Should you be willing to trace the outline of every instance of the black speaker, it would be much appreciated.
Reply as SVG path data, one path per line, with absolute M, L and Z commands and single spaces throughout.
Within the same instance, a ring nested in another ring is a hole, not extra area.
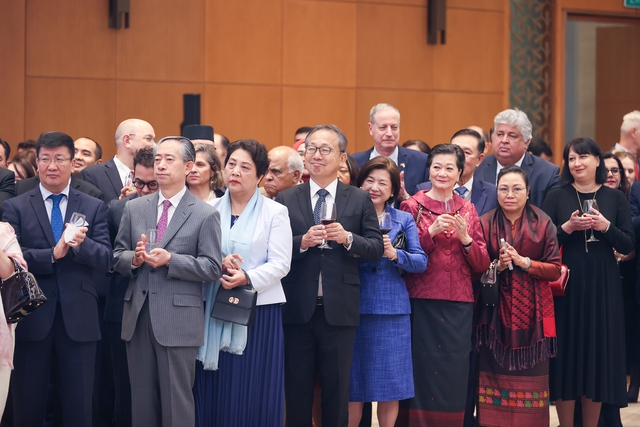
M 182 135 L 185 126 L 197 124 L 201 124 L 200 103 L 201 94 L 183 94 L 183 121 L 180 126 L 180 134 Z

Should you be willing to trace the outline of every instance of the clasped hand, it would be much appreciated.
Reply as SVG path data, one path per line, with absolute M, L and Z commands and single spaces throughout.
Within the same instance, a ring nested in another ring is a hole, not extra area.
M 512 247 L 509 243 L 505 243 L 505 247 L 500 249 L 499 254 L 498 267 L 497 265 L 498 271 L 502 271 L 508 268 L 509 264 L 512 263 L 522 268 L 526 268 L 527 262 L 526 257 L 522 257 L 513 246 Z
M 563 225 L 563 229 L 569 233 L 576 231 L 591 229 L 604 232 L 608 228 L 610 223 L 599 211 L 592 209 L 593 214 L 587 213 L 580 215 L 580 212 L 577 210 L 572 213 L 570 218 L 564 225 L 569 226 L 569 231 Z
M 339 222 L 335 222 L 327 225 L 317 225 L 310 227 L 308 231 L 303 236 L 301 242 L 301 249 L 305 249 L 311 247 L 321 244 L 323 240 L 335 241 L 340 244 L 346 243 L 347 239 L 347 233 Z
M 468 233 L 468 225 L 469 213 L 465 214 L 464 219 L 458 212 L 454 215 L 444 214 L 440 214 L 429 228 L 429 232 L 432 237 L 452 228 L 455 229 L 457 237 L 463 244 L 467 244 L 472 240 Z
M 88 229 L 86 226 L 77 227 L 77 230 L 73 237 L 69 242 L 65 242 L 64 232 L 54 248 L 54 252 L 53 254 L 55 259 L 59 259 L 63 258 L 67 255 L 69 248 L 76 248 L 80 246 L 83 242 L 85 240 Z M 66 223 L 64 227 L 68 227 L 69 223 Z
M 145 234 L 141 234 L 141 240 L 137 242 L 132 261 L 132 265 L 137 267 L 143 264 L 141 263 L 146 263 L 152 267 L 155 268 L 165 265 L 170 262 L 171 253 L 162 248 L 153 248 L 150 252 L 146 252 L 146 248 L 147 238 Z
M 241 265 L 244 261 L 243 257 L 239 254 L 235 253 L 234 254 L 230 254 L 224 257 L 222 261 L 222 268 L 226 273 L 221 276 L 220 280 L 222 288 L 231 289 L 240 286 L 246 285 L 248 282 Z

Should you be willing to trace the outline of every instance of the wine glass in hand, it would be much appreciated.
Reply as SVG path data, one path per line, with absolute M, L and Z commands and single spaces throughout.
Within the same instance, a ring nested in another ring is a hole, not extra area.
M 583 202 L 583 213 L 593 215 L 596 214 L 592 211 L 594 210 L 599 210 L 599 208 L 596 200 L 594 199 L 588 199 Z M 598 239 L 594 237 L 593 228 L 591 228 L 591 233 L 589 238 L 586 242 L 594 242 L 599 241 Z
M 384 235 L 388 234 L 391 230 L 392 226 L 391 215 L 387 212 L 383 212 L 379 217 L 379 225 L 381 233 Z
M 324 225 L 328 225 L 336 221 L 336 204 L 332 202 L 328 202 L 325 200 L 323 200 L 320 209 L 320 222 Z M 323 249 L 332 249 L 323 238 L 322 244 L 317 247 Z

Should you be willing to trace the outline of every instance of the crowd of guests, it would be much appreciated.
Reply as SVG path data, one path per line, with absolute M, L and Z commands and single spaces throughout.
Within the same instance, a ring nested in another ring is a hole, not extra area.
M 523 111 L 509 109 L 496 114 L 490 136 L 474 126 L 455 132 L 448 143 L 430 147 L 420 139 L 400 143 L 400 111 L 388 103 L 372 107 L 368 125 L 373 147 L 350 155 L 346 136 L 334 124 L 298 129 L 294 146 L 267 147 L 252 139 L 230 142 L 207 125 L 186 126 L 182 135 L 157 139 L 152 124 L 135 118 L 123 121 L 115 131 L 116 156 L 102 163 L 102 147 L 91 138 L 74 139 L 61 132 L 42 133 L 32 150 L 22 150 L 0 169 L 0 198 L 4 199 L 0 238 L 0 279 L 14 274 L 14 259 L 34 274 L 49 302 L 13 326 L 0 315 L 0 407 L 9 398 L 1 425 L 126 426 L 364 426 L 371 421 L 370 402 L 376 402 L 379 426 L 549 426 L 549 404 L 555 403 L 561 426 L 620 426 L 619 408 L 637 399 L 640 353 L 638 302 L 636 295 L 636 233 L 640 233 L 640 187 L 634 150 L 640 149 L 640 111 L 625 115 L 618 145 L 605 154 L 593 140 L 579 137 L 564 145 L 562 170 L 538 155 L 553 155 L 542 139 L 532 145 L 532 125 Z M 218 292 L 240 287 L 257 291 L 254 323 L 248 327 L 211 317 Z M 488 303 L 480 293 L 482 274 L 495 271 L 498 302 Z M 564 296 L 553 296 L 549 283 L 559 279 L 563 263 L 571 272 Z M 67 224 L 74 211 L 86 218 L 69 236 Z M 3 161 L 10 157 L 10 147 L 2 140 Z

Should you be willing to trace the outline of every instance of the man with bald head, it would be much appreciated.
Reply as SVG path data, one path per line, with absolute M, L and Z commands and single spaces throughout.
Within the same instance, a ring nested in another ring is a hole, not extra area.
M 104 199 L 106 203 L 114 199 L 118 199 L 129 175 L 133 170 L 133 159 L 138 150 L 146 146 L 155 146 L 155 132 L 153 128 L 148 122 L 138 119 L 127 119 L 118 126 L 115 135 L 116 155 L 106 162 L 86 168 L 80 174 L 80 178 L 96 186 L 104 195 Z
M 264 177 L 264 189 L 270 198 L 275 198 L 279 192 L 295 186 L 299 183 L 303 168 L 303 163 L 297 151 L 291 147 L 285 146 L 279 146 L 270 150 L 268 154 L 269 162 L 269 167 L 267 172 Z
M 81 137 L 74 141 L 75 151 L 73 161 L 73 174 L 77 177 L 81 171 L 90 166 L 102 163 L 102 148 L 96 141 L 88 137 Z

